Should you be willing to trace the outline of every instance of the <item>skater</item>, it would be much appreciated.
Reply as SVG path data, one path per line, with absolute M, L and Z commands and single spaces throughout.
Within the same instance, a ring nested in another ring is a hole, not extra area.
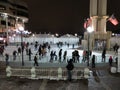
M 29 59 L 30 62 L 31 60 L 31 55 L 32 53 L 30 48 L 28 51 Z
M 13 60 L 16 60 L 17 52 L 15 49 L 13 52 Z
M 10 65 L 9 64 L 9 54 L 6 53 L 5 56 L 6 66 Z
M 95 55 L 93 55 L 92 60 L 92 68 L 95 68 Z
M 37 53 L 34 57 L 34 66 L 39 66 L 38 63 Z
M 109 58 L 109 65 L 112 66 L 113 59 L 111 55 Z
M 59 54 L 59 61 L 61 62 L 62 50 L 63 49 L 60 49 Z
M 106 56 L 106 48 L 104 48 L 102 54 L 102 62 L 105 62 L 106 58 L 105 54 Z
M 67 51 L 64 51 L 63 60 L 66 60 L 67 55 Z

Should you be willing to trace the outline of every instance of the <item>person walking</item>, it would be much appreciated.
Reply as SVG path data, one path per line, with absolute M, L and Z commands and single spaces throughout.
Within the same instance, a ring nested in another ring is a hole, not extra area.
M 34 66 L 39 66 L 38 63 L 37 53 L 34 57 Z
M 72 79 L 72 71 L 74 68 L 73 60 L 71 58 L 68 62 L 67 67 L 66 65 L 68 76 L 68 80 L 71 81 Z

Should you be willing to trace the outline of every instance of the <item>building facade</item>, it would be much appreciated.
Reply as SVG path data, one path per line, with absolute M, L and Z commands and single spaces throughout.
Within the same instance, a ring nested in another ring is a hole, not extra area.
M 7 38 L 11 35 L 13 35 L 13 33 L 17 33 L 15 32 L 19 30 L 19 27 L 23 27 L 25 30 L 26 26 L 25 28 L 26 23 L 28 23 L 28 7 L 26 3 L 21 0 L 0 0 L 0 37 L 7 37 Z

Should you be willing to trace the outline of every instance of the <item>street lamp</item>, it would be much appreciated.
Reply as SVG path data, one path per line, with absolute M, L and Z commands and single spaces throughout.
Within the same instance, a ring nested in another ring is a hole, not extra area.
M 90 43 L 89 39 L 90 41 L 90 33 L 93 32 L 93 29 L 90 27 L 87 28 L 88 36 L 88 51 L 87 56 L 88 54 L 87 59 L 87 66 L 89 66 L 89 55 L 90 53 L 89 54 L 90 50 L 89 47 Z
M 21 33 L 21 47 L 22 53 L 21 51 L 22 59 L 22 66 L 24 66 L 24 62 L 23 51 L 23 40 L 22 33 L 24 30 L 25 29 L 21 26 L 18 28 Z

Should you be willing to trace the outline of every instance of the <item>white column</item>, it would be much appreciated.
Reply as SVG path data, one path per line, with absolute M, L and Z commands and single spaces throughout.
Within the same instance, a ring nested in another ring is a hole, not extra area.
M 107 7 L 107 0 L 90 0 L 90 16 L 100 16 L 98 15 L 102 16 L 106 15 Z
M 106 15 L 107 9 L 107 0 L 97 0 L 98 2 L 97 11 L 98 9 L 98 15 L 102 16 Z
M 97 14 L 97 0 L 90 0 L 90 18 L 92 16 L 96 16 Z
M 120 47 L 118 50 L 118 71 L 116 71 L 120 73 Z

